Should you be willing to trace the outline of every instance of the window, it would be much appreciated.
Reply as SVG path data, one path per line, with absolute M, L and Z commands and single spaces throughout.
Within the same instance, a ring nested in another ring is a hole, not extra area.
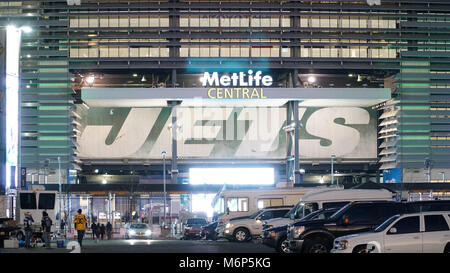
M 380 204 L 376 207 L 378 207 L 379 215 L 379 220 L 382 222 L 396 214 L 401 214 L 407 211 L 404 210 L 404 206 L 401 206 L 401 204 Z
M 268 211 L 264 212 L 263 214 L 261 214 L 260 218 L 261 220 L 265 220 L 272 219 L 273 217 L 273 211 Z
M 376 206 L 368 205 L 358 205 L 351 208 L 344 215 L 343 219 L 349 224 L 370 224 L 374 222 L 377 216 L 377 211 L 375 207 Z
M 397 229 L 397 232 L 395 233 L 394 234 L 399 234 L 416 233 L 420 232 L 420 220 L 419 216 L 415 216 L 411 217 L 407 217 L 400 220 L 392 227 Z M 393 233 L 388 232 L 388 234 L 393 234 Z
M 306 203 L 304 206 L 304 216 L 305 216 L 319 209 L 319 207 L 317 203 Z
M 445 219 L 442 215 L 426 215 L 425 218 L 425 231 L 428 232 L 441 231 L 445 231 L 449 230 L 448 224 L 447 223 Z
M 228 198 L 227 201 L 227 208 L 228 208 L 230 212 L 235 212 L 248 211 L 248 198 Z
M 290 210 L 276 210 L 274 211 L 273 212 L 273 218 L 280 218 L 286 215 L 289 211 Z
M 275 199 L 259 199 L 257 203 L 259 209 L 266 208 L 264 207 L 277 206 L 282 206 L 283 204 L 283 199 L 281 198 L 277 198 Z
M 36 194 L 34 193 L 20 193 L 20 199 L 21 209 L 36 209 Z
M 340 208 L 344 206 L 350 202 L 327 202 L 322 204 L 323 208 L 323 209 L 334 208 Z
M 55 205 L 55 194 L 51 193 L 40 193 L 39 196 L 39 201 L 38 208 L 41 209 L 54 209 Z

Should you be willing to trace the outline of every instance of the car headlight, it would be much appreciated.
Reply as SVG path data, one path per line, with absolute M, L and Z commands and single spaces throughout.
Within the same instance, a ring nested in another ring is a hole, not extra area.
M 348 245 L 348 241 L 346 240 L 342 240 L 338 241 L 336 245 L 335 245 L 339 250 L 343 250 L 347 249 Z
M 189 226 L 187 226 L 186 225 L 185 230 L 190 230 L 192 228 Z
M 227 223 L 225 227 L 225 228 L 229 228 L 234 226 L 235 225 L 231 223 Z
M 136 232 L 133 230 L 129 230 L 129 235 L 136 235 Z
M 151 234 L 151 230 L 146 230 L 145 233 L 146 236 L 150 236 Z
M 303 226 L 297 226 L 299 227 L 294 227 L 293 233 L 293 237 L 295 238 L 299 238 L 301 234 L 305 231 L 305 227 Z

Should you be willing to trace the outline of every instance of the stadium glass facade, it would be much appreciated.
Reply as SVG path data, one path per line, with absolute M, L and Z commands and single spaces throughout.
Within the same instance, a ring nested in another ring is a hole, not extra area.
M 384 181 L 424 182 L 428 180 L 441 182 L 449 177 L 450 125 L 450 109 L 449 20 L 450 2 L 437 0 L 421 1 L 408 0 L 376 1 L 237 1 L 184 1 L 180 0 L 156 1 L 81 1 L 72 1 L 4 1 L 0 3 L 0 27 L 30 25 L 34 31 L 22 34 L 20 69 L 20 122 L 21 128 L 20 163 L 29 173 L 28 182 L 51 180 L 60 158 L 64 179 L 69 183 L 99 183 L 98 172 L 113 174 L 118 182 L 161 181 L 162 158 L 159 151 L 153 158 L 99 155 L 89 156 L 88 146 L 79 144 L 88 125 L 102 125 L 109 118 L 99 118 L 94 115 L 110 116 L 111 131 L 103 142 L 111 145 L 118 137 L 124 119 L 145 110 L 128 107 L 93 107 L 83 101 L 82 94 L 92 88 L 156 88 L 162 92 L 167 88 L 196 88 L 202 84 L 198 79 L 205 72 L 218 72 L 260 70 L 273 76 L 273 88 L 390 88 L 393 98 L 374 105 L 364 105 L 372 120 L 375 137 L 368 137 L 374 147 L 374 155 L 336 158 L 334 167 L 342 176 L 341 182 Z M 287 134 L 282 129 L 277 137 L 282 140 L 277 156 L 257 155 L 250 159 L 235 157 L 235 162 L 250 166 L 261 164 L 275 167 L 277 180 L 286 181 L 292 177 L 292 140 L 286 140 Z M 313 182 L 329 180 L 331 153 L 303 160 L 300 152 L 300 165 L 305 171 L 304 180 Z M 180 161 L 178 182 L 183 183 L 183 172 L 187 173 L 190 166 L 209 164 L 216 167 L 231 164 L 235 153 L 208 160 L 208 154 L 189 160 Z M 162 119 L 161 128 L 171 115 L 171 106 L 164 101 L 156 114 L 140 113 Z M 327 146 L 327 139 L 319 137 L 322 145 Z M 314 111 L 306 110 L 306 117 L 313 116 Z M 430 177 L 424 176 L 424 168 L 430 172 Z M 291 108 L 283 104 L 277 108 Z M 231 112 L 239 114 L 242 108 Z M 229 113 L 221 119 L 226 120 Z

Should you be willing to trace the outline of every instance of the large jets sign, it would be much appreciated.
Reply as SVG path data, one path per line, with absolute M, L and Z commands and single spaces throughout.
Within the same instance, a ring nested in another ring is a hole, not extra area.
M 178 153 L 181 158 L 286 158 L 286 135 L 282 129 L 286 124 L 286 109 L 282 108 L 178 108 L 178 124 L 180 128 L 178 132 Z M 84 124 L 79 143 L 80 158 L 160 158 L 161 151 L 171 152 L 171 132 L 167 129 L 171 122 L 171 108 L 115 108 L 112 116 L 108 108 L 90 108 L 82 120 L 90 123 Z M 303 126 L 300 132 L 300 154 L 302 158 L 327 159 L 333 154 L 341 158 L 364 159 L 373 159 L 377 157 L 376 142 L 376 116 L 373 109 L 355 107 L 332 107 L 328 108 L 299 108 L 300 120 Z

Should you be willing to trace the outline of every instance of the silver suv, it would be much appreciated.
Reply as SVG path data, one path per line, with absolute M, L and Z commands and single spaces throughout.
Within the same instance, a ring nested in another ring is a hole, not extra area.
M 374 231 L 340 237 L 334 240 L 334 247 L 331 252 L 336 253 L 361 253 L 365 252 L 384 253 L 450 253 L 450 211 L 434 211 L 399 215 L 393 216 L 377 227 Z
M 227 222 L 225 223 L 225 227 L 223 231 L 223 234 L 219 234 L 219 237 L 224 237 L 230 240 L 233 240 L 238 242 L 242 242 L 250 240 L 254 237 L 260 236 L 262 232 L 263 228 L 264 221 L 269 219 L 278 218 L 284 216 L 294 206 L 279 206 L 275 207 L 268 207 L 260 210 L 249 216 L 245 217 L 232 218 Z

